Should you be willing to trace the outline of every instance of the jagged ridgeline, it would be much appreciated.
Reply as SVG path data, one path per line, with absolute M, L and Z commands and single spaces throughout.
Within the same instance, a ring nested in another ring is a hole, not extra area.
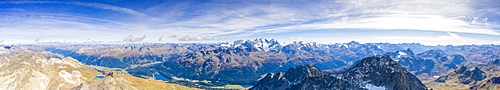
M 304 66 L 299 66 L 295 68 L 292 68 L 284 72 L 270 73 L 260 80 L 256 85 L 251 88 L 251 90 L 362 90 L 366 89 L 393 90 L 427 90 L 426 86 L 418 79 L 412 74 L 407 71 L 399 65 L 388 56 L 384 56 L 380 57 L 371 57 L 365 58 L 351 68 L 346 72 L 338 74 L 331 74 L 327 75 L 313 65 L 309 64 Z

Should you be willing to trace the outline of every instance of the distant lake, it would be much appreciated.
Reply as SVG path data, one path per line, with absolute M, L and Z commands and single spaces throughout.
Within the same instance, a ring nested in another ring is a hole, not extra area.
M 245 88 L 252 87 L 254 85 L 240 85 Z
M 163 76 L 160 74 L 154 74 L 154 78 L 157 80 L 164 80 L 169 81 L 173 81 L 173 79 L 167 78 Z

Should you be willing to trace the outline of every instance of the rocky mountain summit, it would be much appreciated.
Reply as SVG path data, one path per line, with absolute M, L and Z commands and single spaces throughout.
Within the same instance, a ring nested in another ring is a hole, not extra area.
M 274 89 L 279 90 L 283 90 L 288 88 L 292 86 L 300 83 L 305 79 L 309 77 L 314 77 L 326 75 L 325 73 L 324 73 L 312 64 L 309 64 L 304 66 L 300 65 L 295 68 L 291 68 L 285 72 L 271 73 L 268 74 L 257 83 L 252 89 L 259 90 Z
M 245 49 L 249 51 L 255 50 L 262 51 L 278 51 L 276 50 L 282 47 L 282 46 L 277 40 L 273 39 L 255 38 L 257 39 L 245 40 L 239 40 L 232 42 L 225 42 L 220 44 L 221 47 L 226 48 L 236 48 Z
M 99 75 L 100 73 L 70 57 L 66 58 L 45 58 L 48 57 L 54 57 L 55 55 L 49 52 L 35 52 L 20 50 L 21 51 L 14 52 L 4 57 L 0 58 L 0 88 L 3 90 L 14 90 L 18 89 L 35 90 L 47 90 L 51 89 L 60 90 L 58 89 L 66 90 L 76 86 L 81 83 L 87 81 L 91 81 L 94 75 Z
M 268 74 L 258 82 L 255 86 L 250 89 L 254 90 L 281 90 L 285 89 L 296 90 L 320 90 L 344 90 L 353 89 L 357 90 L 370 89 L 377 89 L 400 90 L 423 90 L 427 89 L 425 85 L 419 80 L 414 76 L 399 65 L 388 56 L 384 56 L 380 57 L 371 57 L 365 58 L 351 68 L 346 72 L 338 74 L 331 74 L 327 75 L 312 65 L 300 66 L 296 68 L 292 68 L 285 72 L 273 73 Z

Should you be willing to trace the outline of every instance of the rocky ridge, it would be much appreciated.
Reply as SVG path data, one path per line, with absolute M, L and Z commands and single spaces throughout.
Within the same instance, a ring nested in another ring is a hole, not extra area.
M 337 90 L 356 89 L 360 90 L 365 89 L 377 89 L 400 90 L 424 90 L 426 89 L 425 85 L 421 83 L 418 79 L 395 62 L 388 56 L 384 56 L 380 57 L 371 57 L 365 58 L 351 68 L 346 72 L 338 74 L 331 74 L 327 75 L 313 66 L 312 65 L 308 65 L 304 67 L 300 66 L 296 68 L 292 68 L 288 71 L 271 74 L 268 74 L 258 82 L 255 86 L 250 89 L 255 90 L 273 90 L 277 89 L 306 90 L 314 89 L 331 90 Z

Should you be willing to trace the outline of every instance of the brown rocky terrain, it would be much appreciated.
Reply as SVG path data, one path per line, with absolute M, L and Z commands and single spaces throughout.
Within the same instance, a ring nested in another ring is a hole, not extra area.
M 0 89 L 5 90 L 60 90 L 79 89 L 102 90 L 143 89 L 176 89 L 180 90 L 191 89 L 196 89 L 174 84 L 166 83 L 164 81 L 140 78 L 131 76 L 132 75 L 116 72 L 106 73 L 104 74 L 114 76 L 103 78 L 104 79 L 95 78 L 96 75 L 103 75 L 103 73 L 99 72 L 94 68 L 88 66 L 70 57 L 62 57 L 59 55 L 46 51 L 38 51 L 25 48 L 33 48 L 31 47 L 14 47 L 18 49 L 12 48 L 8 50 L 4 49 L 5 53 L 0 58 Z M 90 86 L 93 88 L 87 88 L 84 86 Z

